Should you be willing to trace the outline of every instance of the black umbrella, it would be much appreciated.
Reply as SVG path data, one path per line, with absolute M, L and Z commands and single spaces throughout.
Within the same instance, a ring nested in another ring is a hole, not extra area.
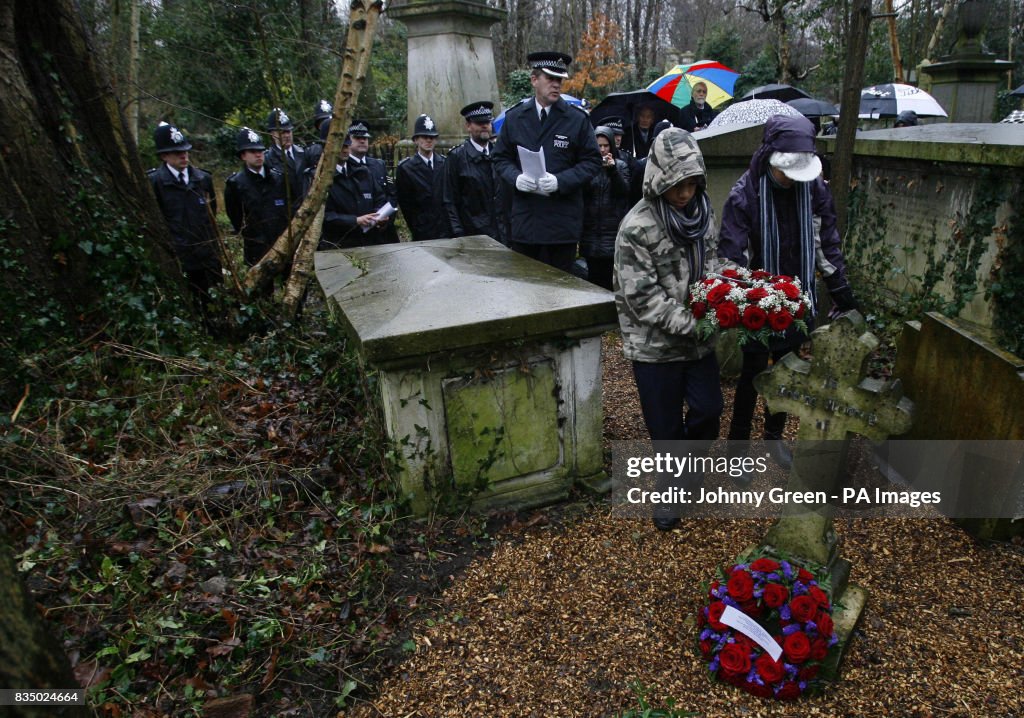
M 649 106 L 655 111 L 655 122 L 665 119 L 670 120 L 673 124 L 678 125 L 679 109 L 671 103 L 644 89 L 635 91 L 612 93 L 607 96 L 593 108 L 590 114 L 590 120 L 593 126 L 597 127 L 601 124 L 601 120 L 607 117 L 620 117 L 627 128 L 633 122 L 635 110 L 642 106 Z
M 1012 91 L 1010 94 L 1014 96 L 1024 97 L 1024 85 L 1021 86 Z
M 839 115 L 839 109 L 833 104 L 813 98 L 798 98 L 787 102 L 786 104 L 796 109 L 806 117 L 834 116 Z
M 774 83 L 751 89 L 736 102 L 740 102 L 752 99 L 775 99 L 785 102 L 800 98 L 810 98 L 810 95 L 802 90 L 786 84 L 778 84 Z

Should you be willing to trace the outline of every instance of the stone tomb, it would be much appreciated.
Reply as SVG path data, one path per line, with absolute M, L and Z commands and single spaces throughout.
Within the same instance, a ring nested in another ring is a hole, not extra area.
M 906 432 L 911 427 L 912 403 L 903 397 L 899 382 L 887 383 L 864 377 L 868 355 L 879 345 L 858 312 L 851 312 L 812 332 L 814 358 L 810 363 L 791 353 L 753 380 L 772 412 L 784 411 L 801 417 L 788 491 L 822 491 L 832 496 L 845 463 L 849 436 L 856 433 L 877 441 Z M 763 544 L 785 556 L 811 567 L 825 567 L 830 571 L 835 625 L 842 643 L 841 659 L 868 595 L 863 588 L 847 584 L 851 564 L 838 556 L 838 540 L 833 529 L 831 505 L 809 508 L 794 504 L 783 507 L 783 515 L 766 535 Z M 825 671 L 830 678 L 838 671 L 838 662 Z
M 516 253 L 488 237 L 478 236 L 320 252 L 315 257 L 316 275 L 331 305 L 365 363 L 378 370 L 381 402 L 389 436 L 401 451 L 401 487 L 417 513 L 425 513 L 439 500 L 452 493 L 472 495 L 476 508 L 535 506 L 566 497 L 575 480 L 597 487 L 603 478 L 600 334 L 617 325 L 612 293 Z

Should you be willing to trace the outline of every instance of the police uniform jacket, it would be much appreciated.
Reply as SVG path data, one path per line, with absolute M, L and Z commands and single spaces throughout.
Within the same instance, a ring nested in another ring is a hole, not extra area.
M 319 250 L 389 243 L 390 236 L 376 227 L 364 233 L 357 221 L 357 217 L 375 212 L 388 201 L 367 167 L 349 159 L 346 165 L 344 174 L 336 170 L 325 201 L 325 211 L 322 236 L 318 246 Z
M 289 221 L 283 175 L 280 170 L 265 167 L 262 176 L 245 168 L 227 178 L 224 194 L 225 209 L 235 231 L 243 236 L 245 260 L 250 266 L 259 261 L 285 229 Z
M 170 231 L 174 248 L 183 269 L 187 272 L 207 269 L 219 271 L 221 266 L 217 249 L 217 235 L 214 219 L 216 215 L 216 200 L 211 175 L 197 168 L 188 166 L 188 183 L 184 186 L 180 184 L 164 162 L 159 167 L 151 170 L 147 173 L 166 223 Z
M 468 139 L 448 153 L 445 168 L 443 202 L 453 237 L 477 235 L 486 235 L 501 241 L 503 234 L 500 230 L 498 216 L 501 199 L 499 192 L 500 180 L 496 173 L 491 154 L 483 155 Z
M 494 159 L 498 173 L 513 196 L 511 202 L 510 241 L 528 244 L 564 244 L 578 242 L 581 236 L 583 208 L 583 187 L 600 170 L 601 158 L 587 113 L 560 100 L 548 108 L 549 115 L 545 124 L 541 125 L 534 98 L 529 98 L 507 111 L 494 152 Z M 558 179 L 557 192 L 549 196 L 514 190 L 515 181 L 521 171 L 518 155 L 519 146 L 535 151 L 543 148 L 547 171 Z
M 350 161 L 361 164 L 368 169 L 375 183 L 383 194 L 385 202 L 389 202 L 393 207 L 398 207 L 397 194 L 394 183 L 388 174 L 386 165 L 383 160 L 366 155 L 364 163 L 360 163 L 350 157 Z M 398 242 L 399 240 L 393 220 L 384 228 L 383 233 L 387 235 L 386 243 Z
M 445 211 L 442 202 L 443 182 L 446 158 L 435 152 L 432 157 L 433 167 L 429 165 L 418 153 L 402 160 L 396 168 L 397 199 L 414 241 L 444 238 L 451 236 Z
M 296 145 L 292 146 L 294 161 L 289 161 L 280 147 L 275 144 L 265 153 L 265 166 L 279 170 L 283 173 L 287 172 L 287 183 L 293 214 L 301 204 L 304 194 L 304 173 L 307 167 L 305 153 L 302 147 Z

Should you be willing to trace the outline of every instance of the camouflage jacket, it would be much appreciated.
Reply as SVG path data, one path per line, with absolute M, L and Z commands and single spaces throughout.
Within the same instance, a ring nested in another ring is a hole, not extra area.
M 661 194 L 684 179 L 697 176 L 706 187 L 704 162 L 696 141 L 684 130 L 672 129 L 663 132 L 656 138 L 648 160 L 643 183 L 643 199 L 622 219 L 616 241 L 614 268 L 616 305 L 626 358 L 635 361 L 654 363 L 699 359 L 714 350 L 714 338 L 700 342 L 695 333 L 696 321 L 688 307 L 689 287 L 697 278 L 690 276 L 686 252 L 670 238 L 656 209 Z M 718 233 L 712 213 L 704 241 L 704 273 L 720 270 L 724 262 L 717 258 Z

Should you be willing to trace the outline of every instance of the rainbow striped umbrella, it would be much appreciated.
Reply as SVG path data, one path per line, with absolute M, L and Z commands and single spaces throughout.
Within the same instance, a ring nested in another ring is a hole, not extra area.
M 717 61 L 702 60 L 688 65 L 678 65 L 648 86 L 647 90 L 681 108 L 689 104 L 691 97 L 691 89 L 697 82 L 704 82 L 708 87 L 707 103 L 715 107 L 732 98 L 736 81 L 740 74 Z

